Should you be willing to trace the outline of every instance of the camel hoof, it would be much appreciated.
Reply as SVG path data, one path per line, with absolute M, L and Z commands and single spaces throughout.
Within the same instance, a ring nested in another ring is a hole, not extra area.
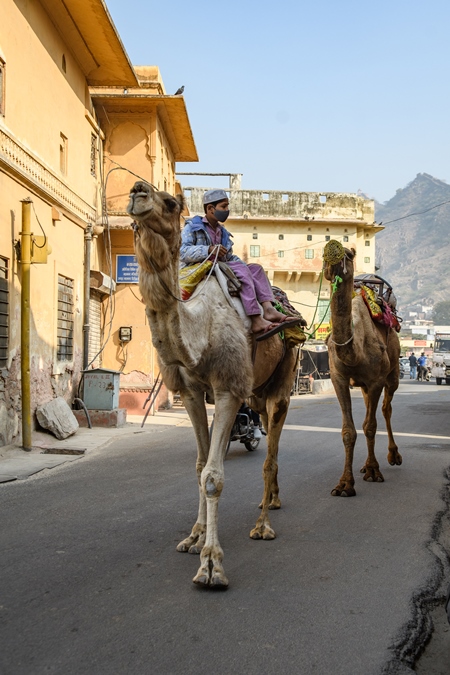
M 270 526 L 264 525 L 266 526 L 258 526 L 253 529 L 250 533 L 250 538 L 258 540 L 259 539 L 268 540 L 272 540 L 276 538 L 275 532 Z
M 218 570 L 214 572 L 210 575 L 208 571 L 202 566 L 199 570 L 197 574 L 193 579 L 193 583 L 199 586 L 206 588 L 212 588 L 218 590 L 224 590 L 228 587 L 229 583 L 228 579 L 223 572 Z
M 331 495 L 333 496 L 350 497 L 356 496 L 356 492 L 353 488 L 349 487 L 341 489 L 338 486 L 331 491 Z
M 188 552 L 190 547 L 183 541 L 177 545 L 176 550 L 179 552 Z
M 196 555 L 200 554 L 203 547 L 204 546 L 199 546 L 198 544 L 194 544 L 188 548 L 188 552 L 191 554 L 196 554 Z
M 402 463 L 402 456 L 398 453 L 393 453 L 387 455 L 388 463 L 392 466 L 400 466 Z
M 268 507 L 271 510 L 276 510 L 281 508 L 281 502 L 279 498 L 273 498 Z

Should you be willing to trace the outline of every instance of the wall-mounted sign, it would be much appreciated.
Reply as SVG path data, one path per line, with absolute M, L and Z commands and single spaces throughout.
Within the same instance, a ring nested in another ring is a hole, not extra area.
M 116 283 L 138 284 L 138 263 L 135 255 L 124 255 L 120 254 L 116 256 Z

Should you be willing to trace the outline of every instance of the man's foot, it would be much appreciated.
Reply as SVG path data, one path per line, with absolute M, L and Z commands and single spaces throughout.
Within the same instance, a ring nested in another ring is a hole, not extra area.
M 259 315 L 255 315 L 250 317 L 252 324 L 251 328 L 253 333 L 260 333 L 265 332 L 269 330 L 278 324 L 278 322 L 273 322 L 266 320 L 263 316 Z

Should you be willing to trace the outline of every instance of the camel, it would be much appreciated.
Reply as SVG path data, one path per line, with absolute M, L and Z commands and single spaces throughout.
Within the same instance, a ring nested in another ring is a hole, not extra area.
M 367 482 L 384 482 L 375 453 L 375 438 L 377 426 L 376 411 L 383 388 L 384 394 L 382 409 L 388 436 L 388 461 L 390 465 L 400 465 L 403 461 L 393 437 L 391 425 L 392 400 L 399 383 L 399 368 L 400 344 L 394 328 L 373 321 L 362 296 L 358 294 L 354 296 L 354 265 L 355 249 L 344 248 L 341 243 L 334 240 L 327 242 L 324 251 L 324 277 L 332 283 L 333 292 L 330 305 L 332 331 L 328 340 L 331 379 L 342 411 L 342 437 L 345 450 L 344 471 L 337 485 L 330 493 L 334 496 L 356 496 L 352 466 L 354 450 L 357 435 L 353 419 L 350 386 L 361 386 L 366 408 L 366 413 L 363 425 L 368 451 L 367 459 L 361 470 Z
M 189 535 L 178 544 L 177 551 L 200 554 L 200 566 L 193 580 L 195 584 L 205 587 L 225 589 L 229 583 L 223 568 L 223 554 L 218 535 L 218 506 L 224 483 L 224 458 L 232 425 L 242 401 L 247 399 L 253 409 L 260 413 L 267 436 L 268 451 L 263 470 L 264 488 L 260 515 L 249 535 L 254 539 L 270 540 L 276 536 L 269 519 L 268 510 L 281 508 L 277 478 L 277 461 L 279 440 L 288 409 L 295 372 L 298 350 L 286 347 L 277 334 L 253 347 L 248 330 L 236 311 L 231 308 L 215 276 L 201 282 L 189 300 L 184 303 L 179 296 L 179 281 L 180 215 L 183 209 L 182 195 L 175 197 L 139 180 L 131 190 L 128 212 L 135 222 L 135 250 L 139 268 L 139 287 L 146 307 L 153 343 L 156 349 L 163 380 L 170 391 L 179 391 L 193 426 L 197 445 L 196 469 L 199 487 L 199 503 L 197 519 Z M 209 437 L 205 395 L 215 403 L 215 417 L 211 443 Z

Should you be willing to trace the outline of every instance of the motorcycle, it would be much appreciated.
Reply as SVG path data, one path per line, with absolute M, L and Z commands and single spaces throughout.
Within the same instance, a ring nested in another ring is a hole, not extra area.
M 265 431 L 256 425 L 256 427 L 249 414 L 242 412 L 238 412 L 233 424 L 228 442 L 225 455 L 228 453 L 231 442 L 238 441 L 243 444 L 248 451 L 253 451 L 257 449 L 262 435 L 266 435 Z M 209 432 L 209 438 L 211 439 L 214 426 L 214 415 Z M 260 437 L 255 438 L 255 433 L 256 429 L 260 429 Z

